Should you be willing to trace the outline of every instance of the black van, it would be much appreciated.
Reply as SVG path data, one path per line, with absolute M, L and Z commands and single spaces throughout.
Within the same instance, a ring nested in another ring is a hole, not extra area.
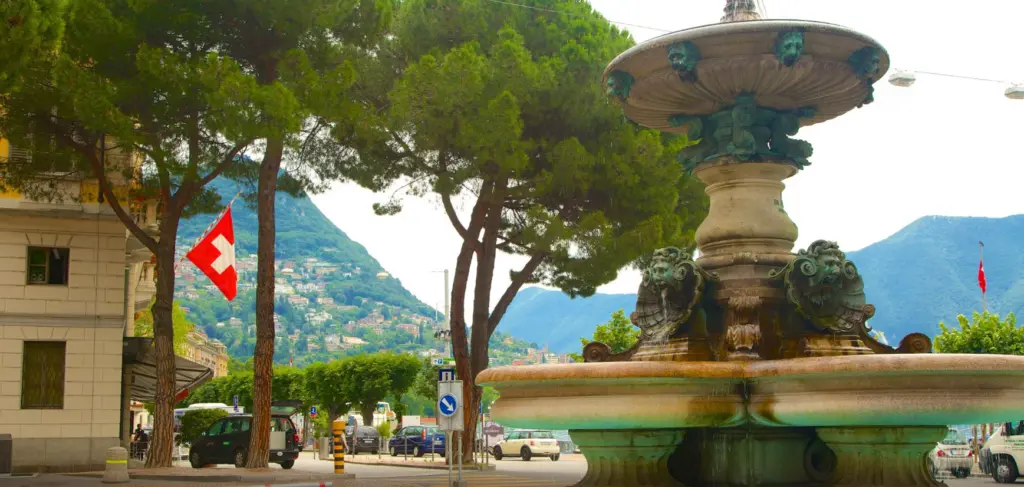
M 233 464 L 238 468 L 244 468 L 247 458 L 251 432 L 252 414 L 233 414 L 215 421 L 190 447 L 189 460 L 192 468 L 200 468 L 212 464 Z M 269 463 L 279 463 L 284 470 L 292 468 L 302 448 L 297 429 L 290 418 L 301 406 L 300 401 L 280 401 L 271 406 L 271 446 Z M 273 433 L 283 433 L 285 443 L 275 445 L 275 436 L 281 437 Z

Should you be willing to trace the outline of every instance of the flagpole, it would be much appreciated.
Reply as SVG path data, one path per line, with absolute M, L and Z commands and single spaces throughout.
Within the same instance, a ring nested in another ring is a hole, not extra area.
M 983 269 L 983 257 L 984 245 L 982 241 L 979 241 L 979 260 L 981 268 Z M 982 289 L 982 300 L 983 316 L 987 311 L 986 294 L 984 289 Z

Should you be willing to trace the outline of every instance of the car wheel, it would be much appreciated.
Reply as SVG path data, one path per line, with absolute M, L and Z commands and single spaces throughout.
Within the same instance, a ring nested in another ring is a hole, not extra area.
M 993 474 L 994 480 L 998 483 L 1014 483 L 1019 475 L 1018 469 L 1014 461 L 1008 457 L 1000 456 L 995 461 L 995 466 Z
M 531 459 L 532 453 L 529 448 L 524 446 L 521 450 L 521 457 L 523 461 L 530 461 Z
M 421 446 L 415 446 L 413 452 L 414 456 L 417 457 L 422 457 L 424 453 L 422 451 L 420 447 Z
M 558 461 L 560 457 L 560 454 L 555 454 L 550 457 L 552 462 L 557 461 Z
M 501 448 L 496 446 L 493 450 L 493 455 L 494 459 L 499 461 L 501 460 L 503 456 Z
M 288 460 L 280 463 L 280 465 L 283 469 L 288 470 L 292 468 L 294 466 L 295 460 Z
M 392 457 L 396 457 L 398 455 L 397 452 L 396 448 L 393 446 L 392 445 L 389 449 L 390 454 Z
M 203 468 L 204 464 L 198 452 L 196 451 L 191 451 L 189 455 L 189 460 L 191 467 L 196 469 Z
M 244 468 L 246 464 L 247 458 L 247 453 L 245 449 L 236 450 L 234 458 L 235 458 L 234 465 L 237 468 Z

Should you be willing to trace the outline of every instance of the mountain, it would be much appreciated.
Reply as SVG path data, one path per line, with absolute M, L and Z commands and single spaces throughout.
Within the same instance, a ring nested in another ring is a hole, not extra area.
M 414 352 L 438 357 L 445 348 L 432 335 L 438 324 L 435 310 L 419 300 L 392 277 L 378 278 L 384 269 L 362 245 L 352 240 L 323 215 L 310 199 L 279 193 L 276 197 L 276 287 L 275 312 L 276 332 L 275 362 L 300 366 L 349 354 L 388 350 Z M 229 355 L 244 361 L 252 355 L 255 342 L 255 311 L 257 214 L 251 205 L 239 198 L 232 206 L 236 251 L 236 265 L 239 275 L 239 293 L 232 302 L 228 302 L 204 275 L 185 259 L 176 270 L 176 298 L 199 329 L 209 337 L 225 344 Z M 180 228 L 177 252 L 184 255 L 218 215 L 206 214 L 184 220 Z M 502 334 L 494 342 L 494 355 L 502 363 L 528 354 L 528 342 Z M 211 183 L 226 204 L 239 192 L 235 184 L 222 178 Z
M 922 332 L 934 337 L 939 331 L 939 322 L 953 323 L 957 314 L 968 314 L 981 309 L 981 297 L 977 282 L 979 240 L 985 243 L 985 266 L 988 286 L 987 305 L 991 312 L 1020 314 L 1024 309 L 1024 277 L 1012 270 L 1024 268 L 1024 252 L 1019 252 L 1019 243 L 1024 237 L 1024 214 L 1001 218 L 952 217 L 930 216 L 920 218 L 888 238 L 847 255 L 857 266 L 864 279 L 868 302 L 876 305 L 876 315 L 870 322 L 871 327 L 884 333 L 893 345 L 910 332 Z M 597 324 L 606 322 L 612 312 L 623 308 L 628 315 L 635 307 L 635 294 L 598 294 L 589 298 L 572 299 L 560 292 L 531 287 L 523 290 L 511 304 L 499 328 L 527 340 L 548 345 L 554 352 L 579 352 L 579 337 L 590 337 Z

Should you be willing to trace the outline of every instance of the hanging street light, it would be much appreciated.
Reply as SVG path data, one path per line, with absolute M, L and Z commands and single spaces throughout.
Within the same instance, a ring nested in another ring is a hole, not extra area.
M 921 74 L 979 81 L 1010 85 L 1004 92 L 1004 96 L 1010 99 L 1019 100 L 1024 99 L 1024 83 L 1010 83 L 1006 81 L 996 80 L 976 77 L 964 76 L 941 73 L 922 71 L 895 70 L 893 74 L 889 76 L 888 81 L 895 86 L 902 87 L 910 87 L 915 83 L 917 74 Z

